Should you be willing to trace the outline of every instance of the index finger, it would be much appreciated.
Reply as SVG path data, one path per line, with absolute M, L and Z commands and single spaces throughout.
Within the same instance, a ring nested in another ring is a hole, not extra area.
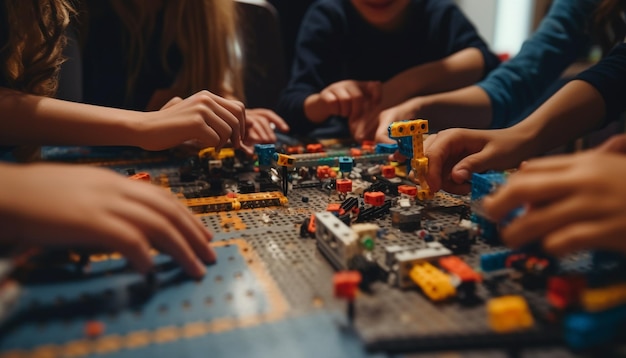
M 242 138 L 245 138 L 246 132 L 245 124 L 246 122 L 245 107 L 243 103 L 238 101 L 226 99 L 209 92 L 213 96 L 214 100 L 232 114 L 239 121 L 238 126 L 233 126 L 232 128 L 231 141 L 236 148 L 240 147 L 242 143 Z

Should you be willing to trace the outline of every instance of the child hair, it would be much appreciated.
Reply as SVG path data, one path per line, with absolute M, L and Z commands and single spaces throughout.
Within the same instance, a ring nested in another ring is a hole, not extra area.
M 593 15 L 593 20 L 592 33 L 598 42 L 602 50 L 604 56 L 616 45 L 624 41 L 626 34 L 626 20 L 624 17 L 626 10 L 626 1 L 622 0 L 603 0 L 598 5 Z
M 237 39 L 235 2 L 231 0 L 178 0 L 176 1 L 162 1 L 163 13 L 162 43 L 160 45 L 160 58 L 165 70 L 170 68 L 167 58 L 168 49 L 173 45 L 178 46 L 183 57 L 183 62 L 173 89 L 182 95 L 189 95 L 203 89 L 222 95 L 232 95 L 243 101 L 244 94 L 239 61 L 236 47 Z M 154 6 L 154 0 L 111 0 L 114 9 L 120 18 L 129 35 L 127 46 L 128 51 L 129 76 L 126 90 L 127 94 L 132 93 L 141 69 L 148 43 L 155 26 L 157 11 L 146 11 L 146 6 Z
M 56 91 L 58 82 L 57 78 L 60 66 L 64 60 L 62 52 L 66 42 L 65 31 L 70 22 L 70 17 L 76 12 L 69 0 L 4 0 L 0 10 L 5 18 L 4 23 L 6 27 L 0 30 L 0 42 L 3 46 L 0 50 L 0 60 L 2 64 L 2 78 L 7 82 L 2 85 L 24 92 L 39 95 L 52 96 Z

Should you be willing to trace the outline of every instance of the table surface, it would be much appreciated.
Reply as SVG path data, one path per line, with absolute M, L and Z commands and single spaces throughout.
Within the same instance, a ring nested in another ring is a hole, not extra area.
M 523 356 L 569 357 L 577 355 L 564 345 L 559 324 L 548 320 L 550 309 L 545 298 L 545 287 L 528 288 L 509 270 L 483 274 L 484 280 L 476 287 L 476 299 L 471 304 L 455 297 L 435 304 L 416 287 L 401 289 L 382 281 L 373 282 L 368 289 L 360 291 L 355 303 L 356 317 L 351 323 L 346 316 L 346 302 L 333 297 L 332 277 L 335 271 L 318 249 L 314 238 L 300 236 L 300 224 L 314 213 L 324 211 L 329 203 L 340 203 L 341 199 L 331 190 L 321 190 L 318 186 L 289 190 L 289 204 L 283 205 L 196 214 L 215 235 L 213 243 L 219 261 L 207 267 L 207 275 L 199 281 L 188 278 L 167 256 L 155 253 L 157 272 L 155 278 L 147 279 L 128 268 L 124 259 L 115 254 L 93 254 L 87 267 L 78 265 L 75 258 L 64 252 L 19 268 L 13 276 L 21 288 L 21 296 L 15 308 L 0 321 L 0 357 L 104 356 L 119 357 L 198 357 L 390 357 L 394 356 L 429 357 L 490 357 Z M 138 156 L 133 150 L 122 158 L 89 149 L 61 148 L 47 152 L 50 159 L 76 161 L 86 155 L 95 163 L 123 173 L 129 169 L 149 172 L 155 185 L 163 185 L 181 198 L 204 187 L 204 181 L 181 182 L 179 171 L 183 161 L 168 152 Z M 505 334 L 496 333 L 489 327 L 485 303 L 491 298 L 509 294 L 522 295 L 529 304 L 535 323 L 531 329 Z M 458 226 L 461 214 L 456 209 L 468 205 L 468 198 L 438 193 L 434 201 L 427 203 L 422 215 L 422 227 L 435 232 L 443 227 Z M 384 261 L 384 248 L 393 245 L 416 248 L 427 247 L 416 231 L 404 232 L 392 226 L 390 215 L 369 220 L 383 229 L 374 252 L 374 260 Z M 478 269 L 481 254 L 506 251 L 502 246 L 478 238 L 467 253 L 457 255 L 473 267 Z M 237 174 L 223 175 L 226 189 L 233 189 L 237 179 L 256 181 L 259 173 L 241 169 Z M 589 268 L 589 257 L 581 255 L 562 262 L 562 269 L 580 272 Z M 85 330 L 93 322 L 103 331 L 91 336 Z M 396 195 L 389 193 L 386 198 L 394 201 Z

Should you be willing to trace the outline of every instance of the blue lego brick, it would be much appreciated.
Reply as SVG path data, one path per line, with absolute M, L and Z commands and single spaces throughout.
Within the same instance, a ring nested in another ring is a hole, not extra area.
M 254 151 L 258 158 L 258 162 L 260 166 L 268 166 L 272 164 L 273 156 L 276 150 L 274 144 L 254 144 Z
M 398 151 L 398 144 L 396 143 L 391 144 L 385 143 L 378 143 L 375 148 L 375 152 L 379 154 L 385 153 L 388 154 L 392 154 Z
M 398 144 L 398 150 L 400 153 L 408 158 L 414 158 L 412 137 L 401 137 L 399 138 L 393 138 L 397 140 Z
M 612 309 L 597 313 L 580 312 L 571 314 L 565 317 L 564 322 L 564 336 L 567 343 L 572 349 L 587 349 L 608 343 L 614 340 L 624 323 L 626 323 L 626 304 Z
M 497 240 L 499 238 L 497 225 L 494 223 L 485 219 L 478 215 L 472 214 L 470 218 L 471 221 L 479 226 L 481 230 L 481 237 L 489 241 Z
M 490 172 L 486 173 L 481 173 L 483 174 L 475 173 L 472 174 L 472 179 L 471 200 L 477 200 L 490 193 L 499 185 L 504 184 L 506 180 L 506 174 L 499 172 Z
M 352 171 L 354 164 L 354 159 L 350 157 L 339 157 L 338 162 L 339 160 L 339 166 L 340 172 L 344 173 L 348 173 Z
M 480 255 L 480 266 L 482 271 L 486 272 L 490 272 L 506 268 L 505 267 L 506 259 L 512 254 L 512 250 L 506 250 L 502 251 L 489 253 L 485 253 Z

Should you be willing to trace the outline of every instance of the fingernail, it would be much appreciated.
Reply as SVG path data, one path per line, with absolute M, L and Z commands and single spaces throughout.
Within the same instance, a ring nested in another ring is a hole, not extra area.
M 204 264 L 197 260 L 194 260 L 194 267 L 193 272 L 194 270 L 193 276 L 199 278 L 204 276 L 206 272 L 206 268 L 205 268 Z
M 205 262 L 211 264 L 215 263 L 216 261 L 217 256 L 216 253 L 213 248 L 209 245 L 208 246 L 207 244 L 205 253 L 203 254 Z
M 461 169 L 456 171 L 458 177 L 460 177 L 457 179 L 460 179 L 460 182 L 464 182 L 470 179 L 470 174 L 468 170 L 466 169 Z

